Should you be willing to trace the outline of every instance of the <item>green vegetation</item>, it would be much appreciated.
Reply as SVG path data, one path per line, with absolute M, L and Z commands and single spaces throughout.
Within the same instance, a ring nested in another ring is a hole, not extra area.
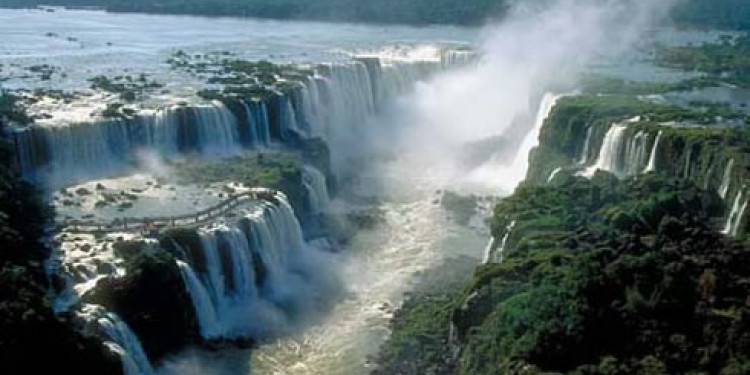
M 708 43 L 698 46 L 684 46 L 658 49 L 656 62 L 664 66 L 692 71 L 698 71 L 708 74 L 708 79 L 725 82 L 746 88 L 750 88 L 750 37 L 744 36 L 733 39 L 730 37 L 724 38 L 721 43 Z
M 503 263 L 480 266 L 466 289 L 439 303 L 429 298 L 407 304 L 399 315 L 413 327 L 429 325 L 427 331 L 395 325 L 394 338 L 384 348 L 385 354 L 405 349 L 403 342 L 412 342 L 414 352 L 429 350 L 442 359 L 416 368 L 397 367 L 404 373 L 470 374 L 530 374 L 553 373 L 580 374 L 741 374 L 749 367 L 750 311 L 746 303 L 750 273 L 742 264 L 750 259 L 750 248 L 720 236 L 708 223 L 723 212 L 722 202 L 715 193 L 703 191 L 690 183 L 651 175 L 622 182 L 603 172 L 591 180 L 571 177 L 554 187 L 522 187 L 498 205 L 491 223 L 494 234 L 502 234 L 510 221 L 517 221 L 505 250 Z M 394 368 L 393 356 L 381 356 L 380 367 Z M 419 337 L 441 336 L 433 345 L 420 345 Z M 458 356 L 444 356 L 452 341 L 457 344 Z M 448 338 L 446 327 L 453 323 L 453 338 Z M 453 308 L 450 319 L 444 310 Z M 403 363 L 418 366 L 419 362 Z
M 466 256 L 447 260 L 417 276 L 412 290 L 404 303 L 394 314 L 391 324 L 392 334 L 387 345 L 383 346 L 373 361 L 379 366 L 373 371 L 373 375 L 414 374 L 438 374 L 443 375 L 452 374 L 455 369 L 454 352 L 448 340 L 451 329 L 449 322 L 454 309 L 458 307 L 456 297 L 471 280 L 476 261 Z M 383 306 L 387 309 L 391 306 Z
M 106 307 L 108 311 L 116 312 L 137 335 L 144 349 L 152 362 L 157 362 L 170 354 L 174 354 L 189 344 L 198 341 L 198 327 L 191 300 L 185 288 L 180 271 L 172 255 L 159 249 L 151 249 L 142 242 L 120 242 L 116 246 L 119 255 L 124 255 L 126 260 L 126 277 L 103 279 L 92 292 L 84 296 L 84 301 Z
M 126 2 L 111 0 L 53 0 L 39 1 L 17 0 L 0 0 L 0 6 L 26 7 L 40 5 L 101 6 L 110 11 L 121 12 L 165 13 L 178 14 L 193 14 L 207 16 L 240 16 L 282 19 L 312 19 L 316 20 L 416 24 L 420 25 L 445 23 L 456 24 L 479 24 L 489 17 L 497 14 L 504 9 L 505 0 L 471 0 L 459 2 L 451 0 L 380 0 L 370 1 L 346 0 L 320 0 L 316 1 L 294 0 L 224 0 L 218 1 L 196 0 L 164 0 L 157 2 L 146 0 L 138 0 Z
M 133 102 L 145 92 L 154 90 L 163 87 L 163 85 L 154 81 L 149 82 L 146 75 L 142 74 L 135 78 L 131 76 L 118 76 L 110 78 L 102 75 L 91 78 L 89 80 L 92 89 L 99 90 L 119 95 L 120 99 L 129 102 Z
M 621 183 L 606 174 L 591 180 L 571 179 L 557 187 L 526 187 L 498 205 L 493 221 L 493 232 L 500 232 L 510 220 L 518 221 L 501 265 L 490 265 L 478 270 L 474 282 L 464 295 L 475 295 L 465 309 L 457 310 L 453 320 L 466 347 L 459 364 L 463 374 L 514 372 L 526 367 L 530 373 L 547 372 L 591 374 L 676 373 L 720 373 L 746 362 L 748 348 L 742 344 L 750 331 L 743 313 L 747 291 L 743 285 L 749 274 L 736 264 L 750 256 L 750 249 L 727 241 L 705 224 L 721 213 L 721 202 L 715 194 L 702 191 L 691 184 L 650 175 Z
M 675 82 L 652 82 L 630 81 L 598 75 L 586 75 L 581 81 L 584 93 L 591 94 L 639 95 L 652 94 L 659 94 L 678 91 L 687 91 L 719 85 L 720 81 L 714 78 L 706 77 L 702 77 Z
M 0 125 L 3 129 L 13 124 L 26 125 L 32 121 L 25 109 L 20 103 L 21 99 L 16 95 L 6 91 L 0 91 Z
M 55 315 L 51 307 L 50 292 L 51 287 L 42 264 L 49 254 L 49 249 L 40 242 L 51 215 L 50 209 L 42 202 L 34 188 L 21 180 L 10 168 L 11 161 L 9 152 L 1 152 L 0 157 L 0 362 L 6 374 L 48 373 L 50 363 L 54 364 L 57 372 L 82 374 L 120 374 L 122 370 L 119 359 L 101 344 L 97 338 L 84 336 L 74 330 L 69 323 L 69 317 Z M 0 92 L 1 113 L 0 120 L 0 135 L 9 124 L 9 120 L 22 123 L 27 120 L 22 108 L 17 106 L 15 97 Z M 0 138 L 3 150 L 11 150 L 8 140 Z
M 714 125 L 717 117 L 741 120 L 746 117 L 716 103 L 693 103 L 693 109 L 646 102 L 629 95 L 570 96 L 559 100 L 540 133 L 540 147 L 532 153 L 528 178 L 511 196 L 499 201 L 490 223 L 494 238 L 507 238 L 501 263 L 479 266 L 464 288 L 433 294 L 418 294 L 409 299 L 394 317 L 392 338 L 382 347 L 374 374 L 398 373 L 473 374 L 742 374 L 750 372 L 750 308 L 747 301 L 750 272 L 741 265 L 750 259 L 745 220 L 735 240 L 722 235 L 728 208 L 717 193 L 729 160 L 734 160 L 728 182 L 730 194 L 746 184 L 750 153 L 748 126 L 729 128 Z M 611 123 L 631 119 L 625 134 L 630 140 L 638 132 L 648 132 L 651 139 L 660 131 L 658 175 L 652 173 L 621 181 L 607 172 L 597 172 L 590 180 L 563 172 L 549 185 L 546 178 L 557 167 L 576 172 L 588 129 L 592 129 L 591 150 L 598 150 Z M 596 85 L 614 87 L 613 92 L 631 94 L 639 90 L 659 91 L 658 85 L 636 87 L 604 80 Z
M 106 118 L 116 118 L 123 119 L 134 116 L 137 112 L 134 109 L 126 107 L 121 103 L 109 103 L 106 108 L 102 111 L 101 115 Z
M 625 95 L 609 95 L 605 96 L 579 96 L 562 98 L 554 108 L 540 134 L 540 143 L 545 146 L 534 151 L 531 156 L 532 161 L 526 180 L 527 185 L 545 183 L 551 172 L 558 167 L 567 168 L 576 167 L 585 146 L 584 142 L 588 129 L 592 128 L 592 142 L 589 149 L 598 150 L 606 132 L 612 123 L 640 116 L 639 121 L 628 127 L 627 133 L 629 137 L 642 130 L 651 133 L 661 130 L 664 134 L 660 149 L 660 159 L 667 159 L 666 168 L 669 175 L 680 176 L 685 167 L 685 157 L 683 151 L 686 145 L 694 145 L 693 164 L 700 166 L 700 173 L 695 169 L 696 182 L 706 187 L 707 179 L 717 179 L 709 185 L 719 184 L 722 168 L 709 171 L 712 161 L 733 158 L 741 161 L 750 140 L 745 134 L 750 127 L 744 126 L 730 129 L 715 126 L 717 119 L 747 121 L 747 115 L 715 103 L 693 103 L 695 108 L 686 108 L 649 102 Z M 692 125 L 688 127 L 669 126 L 673 123 Z
M 208 100 L 217 100 L 229 103 L 235 100 L 252 100 L 265 101 L 275 98 L 301 88 L 300 82 L 312 75 L 313 71 L 290 65 L 273 64 L 267 61 L 251 61 L 236 59 L 228 51 L 202 55 L 190 55 L 179 49 L 167 60 L 172 69 L 178 69 L 202 77 L 208 76 L 206 83 L 213 85 L 220 85 L 221 89 L 202 89 L 197 94 L 202 98 Z
M 295 19 L 379 23 L 396 23 L 417 25 L 438 24 L 479 25 L 491 18 L 503 17 L 512 0 L 373 0 L 369 1 L 351 0 L 223 0 L 219 1 L 201 0 L 163 0 L 156 2 L 149 0 L 135 0 L 126 2 L 115 0 L 0 0 L 0 6 L 11 7 L 31 7 L 41 5 L 76 6 L 98 6 L 114 12 L 132 12 L 178 14 L 190 14 L 206 16 L 237 16 L 279 19 Z M 679 25 L 726 29 L 750 29 L 750 4 L 744 0 L 689 0 L 678 3 L 672 13 L 672 18 Z M 525 0 L 542 3 L 546 0 Z
M 219 182 L 234 181 L 253 187 L 266 187 L 284 192 L 295 209 L 301 209 L 304 205 L 304 192 L 301 173 L 301 162 L 300 155 L 296 153 L 279 151 L 275 152 L 270 151 L 248 156 L 240 156 L 232 158 L 219 160 L 193 160 L 177 167 L 175 171 L 178 184 L 191 183 L 206 184 Z

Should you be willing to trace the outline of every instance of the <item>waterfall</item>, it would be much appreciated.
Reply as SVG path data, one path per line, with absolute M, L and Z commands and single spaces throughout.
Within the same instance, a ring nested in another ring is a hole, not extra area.
M 497 253 L 498 263 L 502 263 L 503 258 L 506 247 L 507 246 L 507 242 L 511 234 L 514 227 L 515 227 L 516 221 L 512 221 L 506 228 L 505 234 L 504 235 L 502 239 Z
M 740 189 L 735 197 L 731 210 L 729 214 L 724 228 L 722 231 L 723 234 L 728 235 L 733 237 L 737 235 L 740 226 L 749 201 L 750 197 L 745 199 L 744 203 L 741 203 L 743 195 L 743 193 Z
M 311 166 L 305 165 L 302 170 L 303 183 L 307 193 L 308 205 L 310 213 L 317 214 L 325 211 L 330 201 L 327 186 L 326 179 L 322 172 Z
M 494 262 L 501 263 L 503 259 L 503 254 L 507 245 L 508 240 L 517 221 L 513 221 L 505 228 L 505 232 L 498 245 L 494 236 L 489 242 L 485 252 L 484 258 L 482 263 L 486 264 Z
M 621 175 L 620 169 L 621 163 L 620 157 L 622 152 L 622 147 L 625 140 L 625 136 L 626 125 L 613 123 L 605 135 L 596 163 L 580 173 L 582 176 L 591 177 L 597 170 L 601 170 L 611 172 L 617 175 Z
M 561 96 L 550 93 L 545 93 L 540 103 L 532 130 L 525 138 L 518 151 L 513 166 L 522 166 L 523 174 L 528 168 L 530 151 L 538 146 L 540 133 L 545 121 L 548 117 L 557 102 Z
M 326 138 L 325 128 L 322 124 L 325 122 L 325 104 L 322 95 L 322 87 L 325 87 L 325 79 L 318 74 L 308 78 L 306 82 L 303 82 L 303 86 L 300 94 L 301 102 L 302 121 L 305 121 L 305 127 L 308 132 L 308 136 L 315 137 Z
M 721 198 L 725 200 L 730 186 L 731 179 L 731 175 L 734 163 L 734 159 L 730 159 L 726 167 L 719 190 L 719 194 Z
M 658 148 L 662 134 L 661 129 L 658 133 L 653 145 L 650 156 L 648 164 L 644 170 L 644 173 L 656 172 L 656 163 Z
M 713 158 L 709 158 L 709 166 L 705 175 L 703 187 L 704 190 L 708 190 L 710 185 L 711 185 L 713 172 L 715 168 L 715 163 L 713 162 Z M 728 182 L 727 185 L 728 187 Z
M 178 262 L 184 281 L 197 315 L 201 336 L 205 339 L 263 337 L 273 332 L 276 321 L 265 321 L 269 316 L 257 316 L 268 309 L 264 306 L 289 303 L 275 300 L 279 288 L 284 288 L 289 278 L 290 269 L 304 246 L 301 229 L 292 209 L 282 194 L 278 193 L 275 203 L 264 202 L 261 208 L 247 213 L 235 222 L 215 224 L 198 230 L 200 255 L 195 259 L 185 256 Z M 184 253 L 189 244 L 178 243 Z
M 444 69 L 468 63 L 469 58 L 460 58 L 455 55 L 446 55 L 441 59 L 395 59 L 379 56 L 359 56 L 352 62 L 323 64 L 317 67 L 315 75 L 307 79 L 300 93 L 300 101 L 298 117 L 303 122 L 308 134 L 326 139 L 331 150 L 333 170 L 339 172 L 346 167 L 347 162 L 341 152 L 341 148 L 348 147 L 352 139 L 365 136 L 367 121 L 399 97 L 408 93 L 415 88 L 417 83 Z
M 291 98 L 287 96 L 284 97 L 280 98 L 280 118 L 279 122 L 281 138 L 282 141 L 287 141 L 291 139 L 294 134 L 300 134 L 302 130 L 298 128 L 297 115 L 293 106 Z
M 316 111 L 311 115 L 306 113 L 304 117 L 319 120 L 312 127 L 317 134 L 332 135 L 334 131 L 351 131 L 353 127 L 364 124 L 367 119 L 375 113 L 374 93 L 371 78 L 365 65 L 359 62 L 347 64 L 334 64 L 324 65 L 324 70 L 321 75 L 325 78 L 319 84 L 326 100 L 311 99 L 307 100 L 320 102 L 324 104 L 321 112 Z M 306 90 L 303 94 L 311 95 L 311 90 Z M 317 91 L 314 95 L 320 95 Z
M 552 171 L 547 180 L 547 184 L 548 183 L 552 182 L 557 175 L 558 174 L 562 171 L 562 167 L 559 167 Z
M 192 301 L 195 310 L 201 337 L 207 338 L 218 336 L 220 332 L 219 328 L 219 321 L 217 315 L 216 309 L 206 289 L 201 282 L 198 276 L 188 263 L 177 260 L 178 267 L 180 268 L 183 279 Z
M 98 322 L 106 334 L 112 341 L 108 342 L 109 347 L 121 356 L 125 375 L 149 375 L 154 373 L 146 355 L 138 339 L 135 335 L 123 321 L 113 313 L 109 313 L 106 317 L 99 318 Z
M 478 56 L 475 51 L 461 50 L 448 50 L 443 52 L 441 56 L 442 64 L 444 69 L 460 66 L 465 66 L 476 62 Z
M 247 129 L 246 130 L 247 137 L 245 144 L 249 146 L 260 145 L 268 145 L 271 141 L 270 126 L 267 109 L 265 103 L 257 101 L 241 101 L 245 111 Z
M 684 179 L 688 179 L 690 177 L 691 167 L 692 153 L 693 149 L 690 145 L 686 147 L 686 154 L 685 165 L 683 173 L 683 177 Z
M 136 336 L 122 319 L 114 313 L 108 312 L 100 306 L 92 305 L 84 305 L 81 311 L 77 315 L 90 325 L 102 337 L 106 346 L 120 357 L 123 365 L 123 371 L 125 375 L 153 375 L 154 371 L 142 347 L 140 342 Z
M 299 90 L 266 101 L 238 100 L 239 113 L 234 113 L 221 102 L 187 106 L 177 106 L 153 110 L 144 110 L 132 117 L 120 119 L 95 119 L 89 122 L 57 125 L 39 123 L 13 132 L 18 163 L 22 172 L 27 179 L 54 187 L 64 185 L 81 179 L 103 177 L 123 172 L 138 165 L 138 154 L 145 150 L 163 158 L 169 158 L 188 153 L 216 156 L 232 155 L 246 148 L 266 145 L 273 141 L 294 141 L 294 135 L 323 137 L 332 146 L 357 136 L 356 129 L 362 130 L 372 116 L 395 98 L 412 90 L 417 83 L 444 69 L 465 64 L 472 60 L 471 53 L 456 52 L 419 59 L 401 59 L 376 56 L 357 58 L 351 61 L 318 65 L 313 68 L 315 75 L 302 80 Z
M 200 106 L 194 108 L 194 112 L 197 119 L 196 123 L 197 127 L 197 148 L 201 153 L 220 155 L 236 153 L 240 146 L 237 119 L 227 107 L 218 102 L 211 106 Z
M 168 108 L 157 111 L 146 111 L 129 119 L 101 119 L 90 122 L 61 125 L 34 125 L 14 131 L 13 136 L 21 172 L 30 180 L 54 186 L 61 185 L 83 178 L 105 176 L 120 172 L 136 163 L 140 152 L 144 150 L 154 151 L 159 156 L 169 158 L 180 153 L 193 152 L 209 155 L 225 155 L 237 152 L 241 148 L 237 119 L 227 107 L 217 102 L 204 106 Z
M 496 237 L 492 236 L 489 241 L 486 247 L 485 248 L 482 264 L 486 264 L 490 263 L 492 256 L 493 252 L 496 250 L 497 246 L 497 242 Z
M 735 221 L 730 232 L 731 237 L 736 237 L 738 233 L 747 208 L 748 204 L 750 201 L 750 197 L 747 197 L 737 213 L 735 220 Z
M 579 165 L 585 165 L 588 160 L 588 157 L 591 139 L 593 132 L 593 126 L 591 126 L 587 128 L 586 136 L 583 150 L 578 162 Z
M 641 171 L 642 167 L 646 162 L 646 151 L 649 138 L 648 133 L 639 130 L 634 137 L 628 142 L 625 152 L 624 164 L 624 176 L 631 176 L 636 175 Z

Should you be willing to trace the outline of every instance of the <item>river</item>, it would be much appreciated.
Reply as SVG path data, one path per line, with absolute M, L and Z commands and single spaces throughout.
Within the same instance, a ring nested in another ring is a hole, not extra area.
M 53 13 L 39 10 L 0 10 L 0 82 L 5 88 L 87 90 L 90 76 L 146 72 L 175 93 L 196 83 L 170 70 L 165 61 L 180 48 L 192 53 L 228 51 L 242 58 L 288 63 L 311 63 L 349 59 L 356 53 L 393 49 L 399 46 L 477 46 L 482 39 L 488 64 L 443 74 L 416 85 L 413 92 L 394 99 L 386 112 L 366 125 L 375 131 L 365 134 L 358 144 L 333 145 L 367 159 L 341 190 L 331 209 L 345 212 L 355 207 L 380 212 L 377 225 L 357 232 L 347 246 L 335 255 L 332 264 L 344 283 L 345 296 L 330 313 L 288 337 L 262 342 L 253 350 L 225 349 L 214 351 L 190 349 L 165 361 L 158 373 L 179 375 L 200 374 L 266 375 L 299 374 L 359 375 L 368 373 L 368 360 L 389 335 L 388 322 L 419 274 L 444 260 L 466 256 L 480 263 L 489 234 L 482 220 L 488 212 L 480 212 L 468 226 L 457 223 L 439 202 L 446 189 L 493 196 L 509 193 L 524 177 L 528 155 L 535 144 L 538 131 L 553 102 L 540 80 L 573 63 L 591 64 L 626 77 L 652 79 L 653 71 L 645 78 L 642 60 L 632 57 L 624 64 L 603 64 L 595 59 L 596 49 L 579 54 L 576 49 L 591 42 L 584 33 L 563 35 L 574 26 L 561 24 L 562 30 L 536 23 L 516 30 L 517 24 L 494 30 L 491 38 L 479 29 L 439 26 L 421 27 L 361 25 L 181 16 L 118 14 L 94 11 L 56 9 Z M 515 134 L 510 149 L 502 155 L 491 154 L 477 167 L 467 168 L 455 164 L 454 159 L 469 143 L 500 135 L 509 129 Z M 46 80 L 28 72 L 28 65 L 49 64 L 61 69 Z M 553 36 L 561 36 L 562 46 L 546 45 Z M 657 71 L 655 80 L 676 74 L 670 71 Z M 584 26 L 602 21 L 583 19 L 574 22 Z M 537 47 L 533 54 L 526 53 L 529 45 Z

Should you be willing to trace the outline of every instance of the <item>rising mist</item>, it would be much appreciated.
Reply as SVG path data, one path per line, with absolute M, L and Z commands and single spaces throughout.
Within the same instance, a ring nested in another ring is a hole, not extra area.
M 369 129 L 368 138 L 381 153 L 401 158 L 410 165 L 403 171 L 430 171 L 437 179 L 461 185 L 468 191 L 490 193 L 510 193 L 526 174 L 526 155 L 517 155 L 522 143 L 535 143 L 535 138 L 524 141 L 537 119 L 543 96 L 547 91 L 562 94 L 575 91 L 578 76 L 589 64 L 610 61 L 631 52 L 634 45 L 657 21 L 661 21 L 675 1 L 656 0 L 634 1 L 608 0 L 597 1 L 575 0 L 559 0 L 547 2 L 516 2 L 503 22 L 485 27 L 476 46 L 479 55 L 477 63 L 464 68 L 444 73 L 428 82 L 419 85 L 411 95 L 400 99 L 393 109 Z M 494 136 L 499 138 L 494 154 L 487 154 L 484 164 L 467 166 L 459 161 L 478 142 Z M 360 145 L 356 145 L 356 152 L 362 149 Z

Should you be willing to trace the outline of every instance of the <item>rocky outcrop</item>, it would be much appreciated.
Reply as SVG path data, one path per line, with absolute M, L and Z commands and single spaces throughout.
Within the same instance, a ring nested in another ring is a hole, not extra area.
M 174 257 L 167 252 L 143 247 L 138 253 L 129 257 L 126 266 L 126 276 L 119 278 L 108 278 L 100 281 L 95 289 L 83 298 L 85 302 L 103 306 L 108 310 L 117 313 L 137 335 L 145 351 L 152 363 L 157 363 L 167 355 L 175 353 L 190 344 L 198 341 L 198 332 L 195 314 L 192 308 L 190 297 L 187 293 Z
M 717 191 L 726 204 L 724 229 L 730 235 L 743 236 L 748 231 L 743 208 L 747 199 L 747 183 L 750 176 L 750 156 L 747 139 L 739 129 L 710 124 L 698 126 L 704 119 L 694 112 L 664 105 L 658 105 L 628 97 L 606 97 L 572 97 L 562 99 L 550 115 L 540 135 L 540 146 L 532 153 L 530 166 L 525 184 L 536 185 L 551 183 L 559 176 L 577 174 L 591 176 L 598 168 L 613 173 L 621 178 L 634 177 L 647 173 L 653 173 L 690 180 L 703 188 Z M 738 202 L 733 214 L 734 201 Z

